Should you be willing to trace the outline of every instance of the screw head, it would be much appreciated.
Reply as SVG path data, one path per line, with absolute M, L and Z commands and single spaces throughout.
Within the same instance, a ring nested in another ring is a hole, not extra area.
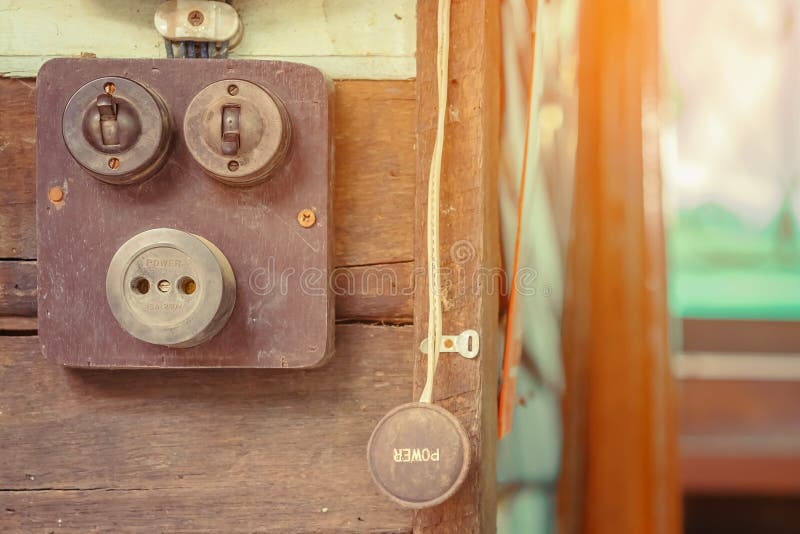
M 201 25 L 204 21 L 204 16 L 202 12 L 198 10 L 192 10 L 188 15 L 187 19 L 189 23 L 193 26 L 197 26 Z
M 314 225 L 316 221 L 316 217 L 314 212 L 310 209 L 307 208 L 300 211 L 297 216 L 297 219 L 300 225 L 305 228 L 308 228 Z
M 118 169 L 120 165 L 120 161 L 119 159 L 114 157 L 115 158 L 110 158 L 108 162 L 108 165 L 110 169 L 114 170 Z
M 64 199 L 64 192 L 62 188 L 58 186 L 54 186 L 49 189 L 48 193 L 48 197 L 51 203 L 55 203 L 54 204 L 62 202 Z
M 227 87 L 227 91 L 229 95 L 234 96 L 238 94 L 239 92 L 239 88 L 236 84 L 232 84 Z
M 239 169 L 239 164 L 237 161 L 233 160 L 230 160 L 227 166 L 230 171 L 235 171 Z

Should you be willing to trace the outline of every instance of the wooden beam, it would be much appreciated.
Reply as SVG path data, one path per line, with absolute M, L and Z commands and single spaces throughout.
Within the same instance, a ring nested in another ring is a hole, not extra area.
M 31 259 L 36 258 L 36 239 L 34 202 L 35 180 L 35 144 L 36 140 L 35 125 L 35 81 L 30 79 L 22 80 L 0 79 L 0 112 L 4 119 L 0 123 L 0 187 L 3 191 L 0 195 L 0 258 Z
M 413 320 L 414 263 L 409 261 L 400 263 L 352 267 L 337 267 L 333 274 L 332 285 L 336 298 L 336 321 L 368 321 L 395 324 L 410 324 Z M 0 317 L 35 317 L 37 313 L 37 261 L 6 260 L 0 262 Z M 22 323 L 0 323 L 0 330 L 17 330 Z
M 443 276 L 443 325 L 445 334 L 455 334 L 467 329 L 476 329 L 480 335 L 481 353 L 475 361 L 445 354 L 439 361 L 433 399 L 459 418 L 471 439 L 474 455 L 471 471 L 462 488 L 448 501 L 437 507 L 415 513 L 415 532 L 493 532 L 495 528 L 496 502 L 497 370 L 498 291 L 491 284 L 493 277 L 480 277 L 499 265 L 499 245 L 497 185 L 500 107 L 499 6 L 495 0 L 458 0 L 452 3 L 449 93 L 441 191 L 441 248 Z M 424 274 L 427 260 L 426 245 L 427 180 L 434 142 L 437 107 L 436 71 L 437 27 L 437 0 L 419 0 L 417 7 L 417 92 L 418 104 L 417 149 L 417 200 L 415 234 L 415 255 L 418 271 Z M 416 339 L 410 350 L 416 355 L 415 376 L 415 398 L 425 385 L 426 361 L 416 348 L 427 335 L 427 281 L 421 279 L 417 287 L 414 316 Z
M 407 230 L 413 226 L 416 161 L 414 148 L 416 127 L 415 83 L 406 81 L 341 81 L 336 83 L 335 112 L 335 146 L 336 156 L 334 210 L 336 246 L 336 265 L 354 266 L 413 261 L 413 234 Z M 0 112 L 4 118 L 0 127 L 0 258 L 31 259 L 36 257 L 35 213 L 34 202 L 35 176 L 34 156 L 35 140 L 35 80 L 0 79 Z
M 385 499 L 372 483 L 365 463 L 365 445 L 375 424 L 392 407 L 409 400 L 413 327 L 337 326 L 335 357 L 322 369 L 297 372 L 255 372 L 251 370 L 139 371 L 68 370 L 42 358 L 37 337 L 0 337 L 0 496 L 0 523 L 4 531 L 27 532 L 44 529 L 83 532 L 100 530 L 153 532 L 183 530 L 229 532 L 273 532 L 410 531 L 411 516 Z
M 35 261 L 12 261 L 0 261 L 0 316 L 36 316 L 37 302 L 37 269 Z
M 564 534 L 640 532 L 676 534 L 681 530 L 675 398 L 668 351 L 664 243 L 658 153 L 658 3 L 654 0 L 601 0 L 581 3 L 579 67 L 579 126 L 571 242 L 568 258 L 563 337 L 567 388 L 564 405 L 565 446 L 560 502 L 560 525 Z

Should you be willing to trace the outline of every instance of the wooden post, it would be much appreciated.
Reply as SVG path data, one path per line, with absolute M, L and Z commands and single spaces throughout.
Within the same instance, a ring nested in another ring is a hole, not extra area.
M 455 496 L 440 506 L 415 513 L 414 532 L 494 532 L 496 511 L 497 343 L 499 239 L 496 190 L 498 163 L 500 106 L 499 6 L 497 0 L 457 0 L 452 3 L 448 114 L 446 123 L 441 194 L 441 250 L 443 274 L 443 334 L 456 334 L 466 329 L 476 329 L 480 334 L 480 354 L 474 361 L 444 353 L 439 361 L 433 400 L 451 411 L 460 419 L 471 439 L 474 451 L 473 466 L 465 483 Z M 417 7 L 417 93 L 418 105 L 415 251 L 416 273 L 424 274 L 426 262 L 426 212 L 428 172 L 434 143 L 437 106 L 436 80 L 437 0 L 419 0 Z M 415 397 L 419 396 L 424 385 L 426 360 L 416 348 L 427 335 L 427 280 L 421 275 L 416 286 L 414 316 L 416 338 Z
M 582 3 L 579 70 L 580 107 L 572 238 L 569 254 L 563 333 L 567 382 L 564 416 L 566 446 L 560 495 L 561 524 L 563 533 L 633 533 L 676 534 L 680 529 L 680 497 L 677 473 L 677 441 L 673 379 L 669 364 L 663 231 L 657 137 L 658 7 L 656 0 L 599 0 Z

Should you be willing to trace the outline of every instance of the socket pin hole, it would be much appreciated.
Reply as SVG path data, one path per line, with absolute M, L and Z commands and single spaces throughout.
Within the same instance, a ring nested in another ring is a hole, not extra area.
M 187 295 L 191 295 L 196 291 L 197 287 L 195 280 L 190 277 L 186 276 L 181 278 L 178 282 L 178 287 L 181 292 Z
M 131 282 L 131 287 L 133 291 L 139 294 L 143 295 L 148 293 L 150 289 L 150 285 L 149 281 L 145 278 L 141 277 L 135 277 Z

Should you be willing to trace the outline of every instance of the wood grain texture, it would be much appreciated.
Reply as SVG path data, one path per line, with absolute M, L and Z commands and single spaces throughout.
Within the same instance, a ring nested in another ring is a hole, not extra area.
M 365 448 L 371 430 L 380 417 L 396 405 L 411 400 L 413 327 L 355 325 L 337 326 L 337 355 L 323 369 L 301 372 L 201 372 L 69 371 L 41 359 L 37 337 L 0 337 L 0 491 L 0 532 L 63 528 L 66 532 L 137 531 L 409 532 L 411 514 L 396 508 L 378 493 L 366 471 Z M 357 280 L 365 280 L 365 291 L 336 298 L 340 319 L 405 323 L 412 319 L 411 297 L 402 293 L 378 297 L 375 277 L 389 270 L 403 290 L 413 271 L 413 239 L 416 111 L 414 82 L 336 82 L 336 191 L 342 201 L 336 204 L 337 264 Z M 0 211 L 0 258 L 35 258 L 34 203 L 34 81 L 0 79 L 0 149 L 0 203 L 10 211 Z M 0 316 L 13 310 L 31 313 L 35 261 L 3 261 L 1 298 Z M 36 329 L 35 317 L 0 317 L 0 330 L 30 333 Z M 20 295 L 12 291 L 14 283 L 25 289 Z
M 375 321 L 398 324 L 411 324 L 413 320 L 413 299 L 416 280 L 413 261 L 403 263 L 341 268 L 336 269 L 333 276 L 333 285 L 336 296 L 336 313 L 337 321 Z
M 569 251 L 562 337 L 567 388 L 563 408 L 565 444 L 559 501 L 561 530 L 566 534 L 638 533 L 677 534 L 681 527 L 675 397 L 668 348 L 664 243 L 658 151 L 658 2 L 651 0 L 606 0 L 581 3 L 578 84 L 580 90 L 579 125 L 571 241 Z
M 336 165 L 334 203 L 334 215 L 337 265 L 368 265 L 413 260 L 413 232 L 416 161 L 415 147 L 416 103 L 413 82 L 381 82 L 353 81 L 336 83 L 335 122 L 335 153 Z
M 35 176 L 35 144 L 36 140 L 35 123 L 35 80 L 13 80 L 0 78 L 0 115 L 3 119 L 0 123 L 0 186 L 2 190 L 0 197 L 0 258 L 14 258 L 31 259 L 36 257 L 35 211 L 34 206 Z
M 41 358 L 37 337 L 0 337 L 0 503 L 0 531 L 30 531 L 41 528 L 62 532 L 123 531 L 294 532 L 407 531 L 411 513 L 396 508 L 379 493 L 368 476 L 364 448 L 374 424 L 391 408 L 410 399 L 413 328 L 346 325 L 337 327 L 337 355 L 325 368 L 311 371 L 130 371 L 68 370 Z
M 414 520 L 415 532 L 490 533 L 496 529 L 497 351 L 498 291 L 479 275 L 499 266 L 499 238 L 497 206 L 497 182 L 500 114 L 499 5 L 495 0 L 460 0 L 452 3 L 448 111 L 446 125 L 440 202 L 441 220 L 440 248 L 443 273 L 443 334 L 457 334 L 468 328 L 479 331 L 481 347 L 479 356 L 474 361 L 444 353 L 439 360 L 433 400 L 457 416 L 470 437 L 473 449 L 473 463 L 465 484 L 450 500 L 437 507 L 417 512 Z M 417 79 L 418 119 L 417 200 L 415 232 L 415 256 L 419 272 L 426 272 L 426 212 L 428 175 L 435 135 L 437 104 L 436 74 L 437 22 L 437 0 L 420 0 L 418 4 Z M 427 337 L 427 282 L 421 280 L 417 287 L 414 315 L 416 344 Z M 415 397 L 421 393 L 425 382 L 426 359 L 420 355 L 415 362 Z
M 336 321 L 372 321 L 396 324 L 410 324 L 413 320 L 413 296 L 415 279 L 413 262 L 356 267 L 339 267 L 334 271 L 332 284 L 336 300 Z M 36 261 L 9 260 L 0 262 L 0 317 L 8 319 L 13 316 L 18 318 L 35 317 L 37 313 L 36 291 L 37 269 Z M 17 330 L 15 323 L 0 323 L 0 330 Z M 20 323 L 16 326 L 36 328 L 35 320 L 31 323 Z
M 0 315 L 0 335 L 35 335 L 37 328 L 37 318 L 28 316 L 4 316 Z
M 335 145 L 336 157 L 334 207 L 336 266 L 365 265 L 413 260 L 413 240 L 414 200 L 416 163 L 414 150 L 416 121 L 415 82 L 395 81 L 338 81 L 335 90 Z M 0 111 L 4 119 L 0 124 L 0 238 L 0 258 L 36 258 L 36 245 L 34 196 L 35 182 L 35 80 L 0 79 Z
M 0 262 L 0 315 L 7 316 L 19 316 L 30 317 L 36 315 L 37 271 L 35 261 L 22 261 L 12 260 Z
M 389 269 L 401 288 L 405 288 L 411 276 L 413 256 L 413 234 L 409 231 L 414 217 L 415 137 L 416 111 L 414 82 L 341 81 L 336 83 L 335 127 L 336 165 L 335 191 L 336 261 L 338 266 L 361 265 L 342 275 L 349 280 L 365 281 L 366 291 L 337 296 L 337 317 L 341 320 L 371 320 L 393 322 L 410 322 L 412 296 L 397 293 L 375 298 L 371 281 Z M 36 245 L 34 196 L 35 182 L 35 80 L 0 79 L 0 109 L 5 120 L 0 122 L 0 224 L 0 258 L 36 258 Z M 0 266 L 0 315 L 35 315 L 35 293 L 29 283 L 35 279 L 35 263 L 11 262 Z M 10 322 L 4 330 L 16 330 Z M 383 266 L 385 261 L 401 263 Z

